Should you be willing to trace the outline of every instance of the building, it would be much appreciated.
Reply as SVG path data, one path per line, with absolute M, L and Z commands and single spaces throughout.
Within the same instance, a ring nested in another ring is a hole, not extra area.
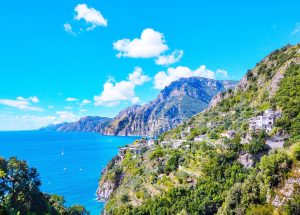
M 195 142 L 200 142 L 204 141 L 208 139 L 206 135 L 198 135 L 200 136 L 196 136 L 194 139 Z
M 231 130 L 221 133 L 221 137 L 225 138 L 229 138 L 230 139 L 234 137 L 236 133 L 234 130 Z
M 279 117 L 280 117 L 280 113 L 272 110 L 266 110 L 262 115 L 255 117 L 251 118 L 249 122 L 249 126 L 250 130 L 265 130 L 266 132 L 270 132 L 272 129 L 276 119 Z
M 153 139 L 148 139 L 147 142 L 147 146 L 150 148 L 154 147 L 155 144 L 155 140 Z
M 187 142 L 183 140 L 173 140 L 172 143 L 173 141 L 172 147 L 176 149 L 180 147 L 184 142 Z
M 170 146 L 172 144 L 168 141 L 164 141 L 160 142 L 160 144 L 161 147 L 167 146 Z

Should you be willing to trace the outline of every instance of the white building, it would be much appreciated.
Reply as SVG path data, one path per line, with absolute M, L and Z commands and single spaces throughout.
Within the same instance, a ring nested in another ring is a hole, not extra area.
M 151 148 L 155 145 L 155 140 L 153 139 L 148 139 L 147 141 L 147 145 L 150 149 Z
M 233 138 L 236 133 L 234 130 L 231 130 L 221 133 L 221 137 L 224 137 L 225 139 L 225 137 L 230 139 Z
M 196 136 L 194 139 L 195 142 L 200 142 L 204 141 L 208 139 L 206 135 L 198 135 L 200 136 Z
M 272 129 L 275 122 L 276 118 L 280 117 L 280 113 L 272 110 L 266 110 L 263 115 L 251 118 L 249 126 L 251 130 L 255 130 L 257 129 L 262 130 L 266 130 L 264 131 L 270 132 Z

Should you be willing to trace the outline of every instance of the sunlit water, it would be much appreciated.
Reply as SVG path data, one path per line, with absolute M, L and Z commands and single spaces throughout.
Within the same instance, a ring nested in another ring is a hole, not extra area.
M 27 160 L 29 165 L 38 169 L 42 183 L 42 191 L 64 195 L 67 205 L 79 203 L 85 206 L 90 211 L 91 215 L 99 214 L 103 207 L 103 203 L 97 203 L 95 194 L 100 176 L 101 171 L 110 159 L 117 154 L 118 147 L 123 146 L 132 142 L 137 138 L 133 137 L 122 137 L 104 136 L 94 133 L 74 133 L 52 132 L 27 131 L 25 132 L 0 132 L 0 156 L 7 158 L 12 156 L 16 156 L 20 159 Z

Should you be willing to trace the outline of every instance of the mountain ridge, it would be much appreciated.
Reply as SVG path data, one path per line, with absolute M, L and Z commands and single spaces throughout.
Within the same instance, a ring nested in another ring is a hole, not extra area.
M 182 78 L 173 82 L 162 90 L 159 94 L 156 99 L 144 105 L 132 105 L 120 111 L 115 118 L 112 119 L 103 117 L 82 117 L 78 122 L 64 123 L 54 125 L 50 125 L 39 130 L 44 131 L 51 131 L 76 132 L 80 131 L 91 132 L 97 132 L 104 135 L 125 136 L 156 136 L 163 132 L 167 131 L 205 109 L 208 105 L 210 101 L 216 93 L 227 90 L 234 87 L 237 82 L 229 80 L 217 80 L 200 77 L 191 77 L 189 78 Z
M 142 106 L 132 106 L 125 110 L 125 112 L 121 111 L 108 127 L 104 133 L 108 135 L 137 136 L 156 136 L 163 132 L 171 129 L 189 118 L 205 109 L 214 95 L 218 92 L 226 90 L 235 86 L 236 81 L 221 81 L 199 77 L 192 77 L 188 78 L 182 78 L 172 83 L 160 92 L 156 99 Z
M 212 100 L 209 108 L 169 131 L 164 133 L 156 140 L 141 140 L 121 149 L 116 157 L 111 160 L 103 171 L 97 192 L 99 199 L 106 199 L 105 214 L 217 214 L 221 215 L 228 214 L 242 215 L 253 214 L 299 214 L 292 211 L 299 211 L 300 193 L 300 137 L 299 133 L 300 123 L 300 44 L 292 46 L 286 46 L 273 52 L 246 73 L 234 90 L 229 89 L 225 92 L 217 94 Z M 261 122 L 268 126 L 268 130 L 256 122 Z
M 77 121 L 68 123 L 66 122 L 54 125 L 50 125 L 39 129 L 39 131 L 49 131 L 68 132 L 97 132 L 102 134 L 104 132 L 104 128 L 110 123 L 112 119 L 107 117 L 91 116 L 86 116 L 81 118 Z

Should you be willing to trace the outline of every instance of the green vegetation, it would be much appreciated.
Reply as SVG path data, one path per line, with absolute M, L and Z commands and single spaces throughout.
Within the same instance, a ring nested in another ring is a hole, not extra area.
M 37 170 L 34 168 L 30 168 L 25 161 L 19 160 L 15 157 L 13 157 L 7 160 L 0 157 L 0 214 L 4 214 L 17 215 L 22 214 L 41 215 L 45 214 L 62 215 L 82 215 L 89 214 L 81 205 L 75 205 L 68 208 L 64 205 L 65 201 L 63 197 L 54 194 L 52 195 L 41 192 L 39 188 L 41 184 Z
M 142 153 L 134 156 L 126 154 L 125 159 L 114 163 L 112 169 L 120 171 L 122 175 L 122 180 L 111 196 L 105 208 L 107 214 L 121 215 L 134 214 L 167 214 L 217 214 L 221 215 L 272 214 L 284 215 L 289 214 L 299 214 L 299 188 L 293 185 L 293 195 L 281 205 L 274 205 L 273 201 L 275 197 L 279 198 L 283 195 L 280 190 L 290 179 L 299 178 L 300 161 L 300 113 L 300 78 L 299 53 L 300 45 L 288 46 L 274 52 L 263 60 L 253 69 L 248 71 L 238 88 L 221 93 L 219 101 L 215 101 L 215 105 L 206 111 L 194 116 L 187 122 L 170 131 L 163 134 L 159 137 L 159 142 L 166 141 L 170 143 L 163 146 L 157 146 Z M 259 115 L 264 111 L 271 108 L 280 112 L 282 116 L 276 122 L 272 132 L 254 131 L 249 131 L 249 119 Z M 276 135 L 285 137 L 285 148 L 272 151 L 266 143 L 267 139 Z M 240 160 L 245 154 L 249 154 L 254 164 L 251 169 Z M 172 147 L 173 139 L 183 139 L 187 140 L 179 147 Z M 193 142 L 194 138 L 199 135 L 205 135 L 204 142 Z M 234 130 L 234 134 L 227 139 L 223 132 Z M 192 130 L 186 137 L 181 137 L 181 131 Z M 106 174 L 101 179 L 105 180 Z
M 288 132 L 291 136 L 291 142 L 295 142 L 300 140 L 300 132 L 299 134 L 300 126 L 300 69 L 300 65 L 296 64 L 292 64 L 285 73 L 285 77 L 282 81 L 275 97 L 275 101 L 277 105 L 283 109 L 282 116 L 277 122 L 277 126 L 283 129 Z

